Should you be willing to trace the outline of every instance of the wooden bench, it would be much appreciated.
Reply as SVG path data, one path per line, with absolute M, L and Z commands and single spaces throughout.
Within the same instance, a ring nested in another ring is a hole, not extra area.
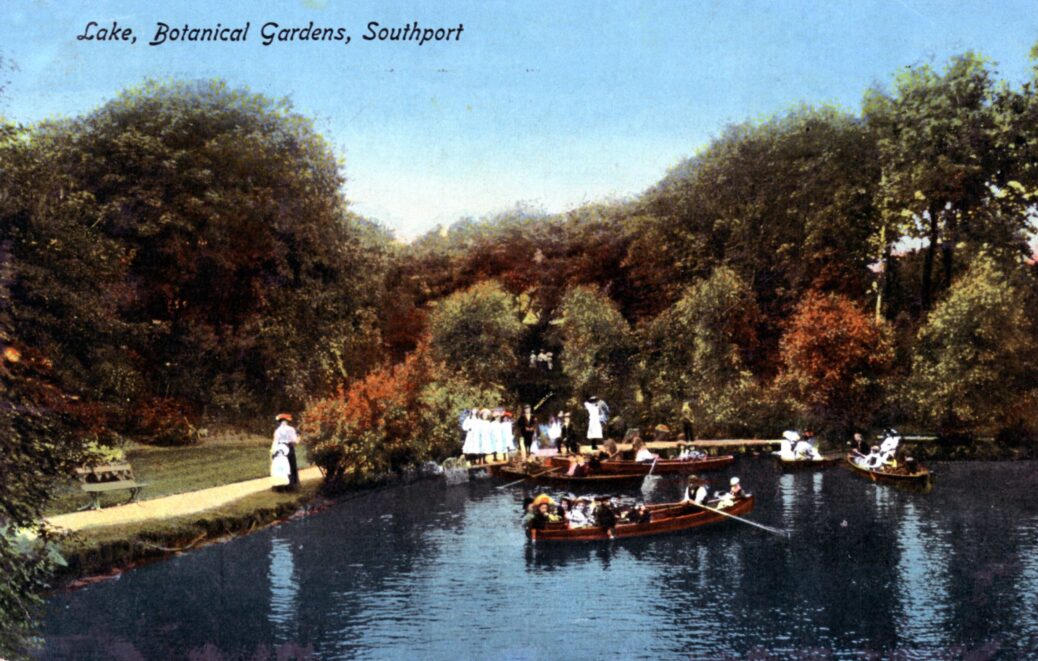
M 135 481 L 130 463 L 120 462 L 87 467 L 76 468 L 76 472 L 82 489 L 91 495 L 91 501 L 80 510 L 91 508 L 96 510 L 101 509 L 100 502 L 100 495 L 107 492 L 122 490 L 130 490 L 130 498 L 128 503 L 136 502 L 142 489 L 147 484 Z

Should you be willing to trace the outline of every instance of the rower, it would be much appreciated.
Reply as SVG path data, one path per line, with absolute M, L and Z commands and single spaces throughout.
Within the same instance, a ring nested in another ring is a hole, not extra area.
M 709 493 L 706 483 L 694 475 L 690 475 L 687 480 L 687 484 L 683 498 L 683 502 L 693 502 L 700 504 L 705 500 Z

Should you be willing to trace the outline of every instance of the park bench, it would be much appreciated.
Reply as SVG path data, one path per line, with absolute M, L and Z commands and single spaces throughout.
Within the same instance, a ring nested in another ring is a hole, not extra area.
M 137 501 L 141 491 L 146 484 L 135 480 L 131 466 L 126 462 L 120 462 L 77 468 L 76 471 L 82 490 L 91 495 L 91 502 L 80 509 L 92 508 L 96 510 L 101 509 L 100 502 L 100 497 L 103 493 L 121 490 L 129 490 L 130 496 L 128 503 Z

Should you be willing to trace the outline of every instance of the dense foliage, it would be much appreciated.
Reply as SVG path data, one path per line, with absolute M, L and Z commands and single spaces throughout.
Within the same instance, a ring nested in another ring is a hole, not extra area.
M 948 436 L 978 431 L 989 433 L 1006 432 L 1035 433 L 1034 414 L 1038 396 L 1038 337 L 1027 313 L 1028 301 L 1020 284 L 1022 277 L 985 255 L 973 261 L 969 270 L 953 284 L 948 296 L 938 304 L 919 332 L 910 379 L 907 384 L 909 396 L 921 417 Z
M 788 397 L 804 424 L 845 436 L 868 425 L 883 401 L 884 378 L 892 367 L 894 356 L 892 341 L 887 331 L 844 295 L 811 292 L 802 299 L 781 342 L 783 370 L 776 382 L 780 392 Z
M 758 398 L 758 387 L 749 368 L 749 358 L 758 343 L 754 331 L 758 313 L 752 291 L 737 273 L 727 267 L 719 267 L 708 277 L 690 286 L 677 302 L 645 327 L 642 355 L 645 361 L 643 383 L 648 402 L 648 413 L 653 418 L 673 423 L 684 401 L 690 401 L 700 434 L 711 435 L 747 432 Z

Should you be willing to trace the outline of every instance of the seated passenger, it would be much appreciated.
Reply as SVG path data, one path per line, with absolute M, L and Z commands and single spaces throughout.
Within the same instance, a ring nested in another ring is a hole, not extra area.
M 570 510 L 568 514 L 568 522 L 570 528 L 579 528 L 588 527 L 591 523 L 588 510 L 589 500 L 585 498 L 579 498 Z
M 587 477 L 590 473 L 590 467 L 584 455 L 576 455 L 570 457 L 570 464 L 566 474 L 573 477 Z
M 812 449 L 813 449 L 807 440 L 802 438 L 795 445 L 793 451 L 796 460 L 803 460 L 812 458 Z
M 783 433 L 783 438 L 780 443 L 779 458 L 783 461 L 792 461 L 796 459 L 796 455 L 793 448 L 800 442 L 801 438 L 797 431 L 788 430 Z
M 883 458 L 878 446 L 872 446 L 869 454 L 863 458 L 862 464 L 871 469 L 876 469 L 882 466 Z
M 658 459 L 658 455 L 651 452 L 645 445 L 643 441 L 637 440 L 632 448 L 634 452 L 634 460 L 637 462 L 651 462 Z
M 634 509 L 628 514 L 628 522 L 636 524 L 643 524 L 651 522 L 651 513 L 643 503 L 638 503 Z
M 538 530 L 542 530 L 550 523 L 558 520 L 558 517 L 553 515 L 550 511 L 548 502 L 542 502 L 527 516 L 524 522 L 527 528 Z
M 718 494 L 718 502 L 715 507 L 718 509 L 725 509 L 733 506 L 737 500 L 745 498 L 745 494 L 740 485 L 738 476 L 730 479 L 730 487 L 729 491 Z
M 745 493 L 742 488 L 738 477 L 731 477 L 730 484 L 729 495 L 735 500 L 745 498 Z
M 609 501 L 608 497 L 600 497 L 594 511 L 594 522 L 596 526 L 606 529 L 609 533 L 610 538 L 613 534 L 612 531 L 615 527 L 617 522 L 616 512 Z

